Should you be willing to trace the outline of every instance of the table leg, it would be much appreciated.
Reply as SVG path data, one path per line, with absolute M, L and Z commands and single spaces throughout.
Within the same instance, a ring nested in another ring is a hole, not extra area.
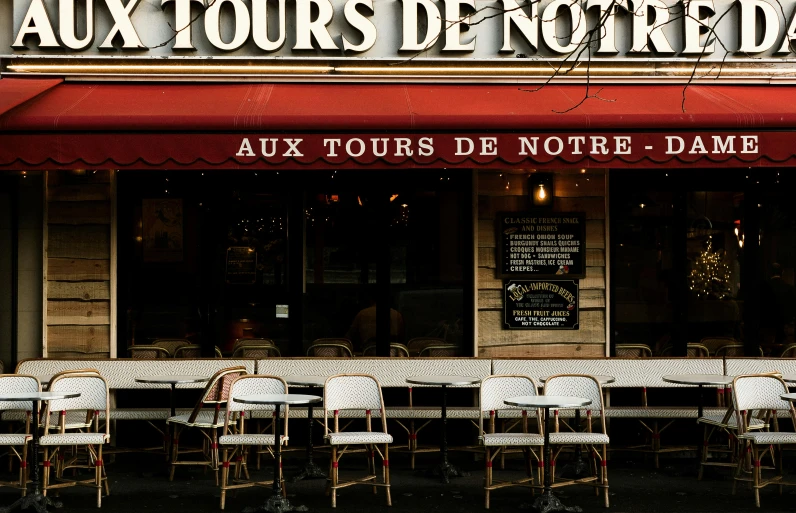
M 561 511 L 572 513 L 579 513 L 583 510 L 579 507 L 570 507 L 564 506 L 558 498 L 552 493 L 552 475 L 551 471 L 552 451 L 550 446 L 549 437 L 552 426 L 549 408 L 545 408 L 544 455 L 544 486 L 542 495 L 536 498 L 532 506 L 538 513 L 545 513 Z
M 296 475 L 292 479 L 293 482 L 309 478 L 326 478 L 327 474 L 318 465 L 314 463 L 313 456 L 314 451 L 313 438 L 313 427 L 314 422 L 313 413 L 313 407 L 310 403 L 308 406 L 308 417 L 309 421 L 308 428 L 308 433 L 306 461 L 302 470 Z
M 696 467 L 698 474 L 701 467 L 702 453 L 705 450 L 703 437 L 700 429 L 697 429 L 696 457 Z M 698 419 L 703 417 L 704 411 L 704 388 L 702 384 L 698 384 Z M 699 427 L 699 423 L 697 421 L 697 427 Z
M 33 485 L 34 489 L 33 493 L 19 499 L 9 506 L 4 508 L 0 508 L 0 512 L 4 513 L 12 511 L 16 509 L 27 509 L 32 508 L 38 513 L 47 513 L 47 506 L 52 506 L 55 508 L 60 508 L 64 505 L 59 501 L 54 501 L 49 498 L 42 495 L 39 487 L 40 483 L 38 460 L 39 438 L 39 414 L 36 401 L 32 401 L 32 450 L 30 451 L 32 455 L 33 477 Z
M 575 460 L 574 462 L 563 467 L 561 473 L 562 477 L 578 479 L 584 477 L 589 469 L 589 466 L 586 460 L 583 456 L 582 445 L 577 445 L 575 449 Z M 580 422 L 580 410 L 576 408 L 574 421 L 576 432 L 579 428 Z
M 281 442 L 280 444 L 281 434 L 280 409 L 281 405 L 275 405 L 274 430 L 275 441 L 274 448 L 274 462 L 273 467 L 274 479 L 272 489 L 272 495 L 263 506 L 252 508 L 244 508 L 243 513 L 253 513 L 259 511 L 265 511 L 269 513 L 280 513 L 294 511 L 305 511 L 308 509 L 304 506 L 294 506 L 282 495 L 281 474 Z
M 169 465 L 172 461 L 172 450 L 176 435 L 176 424 L 169 424 L 168 421 L 165 427 L 167 444 L 166 442 L 167 462 Z M 170 383 L 170 395 L 169 399 L 170 407 L 170 416 L 173 417 L 176 415 L 176 383 Z
M 469 473 L 461 471 L 458 467 L 450 464 L 448 460 L 447 431 L 447 388 L 442 384 L 441 429 L 442 427 L 440 449 L 440 464 L 432 470 L 433 475 L 440 476 L 443 483 L 449 483 L 449 477 L 456 477 L 469 476 Z

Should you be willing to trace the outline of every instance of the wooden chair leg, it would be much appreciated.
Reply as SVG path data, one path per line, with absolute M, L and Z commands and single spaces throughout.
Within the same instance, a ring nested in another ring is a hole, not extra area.
M 25 497 L 27 492 L 27 481 L 28 475 L 27 468 L 27 464 L 28 444 L 25 444 L 22 449 L 22 458 L 20 462 L 20 484 L 22 493 L 22 497 Z M 33 463 L 37 465 L 37 462 Z
M 175 473 L 176 467 L 176 463 L 178 459 L 179 451 L 179 438 L 181 431 L 180 427 L 175 425 L 174 432 L 174 437 L 172 441 L 172 461 L 170 470 L 169 481 L 173 481 Z
M 485 476 L 484 482 L 485 500 L 485 509 L 489 509 L 490 505 L 490 498 L 491 476 L 491 456 L 489 448 L 485 448 L 485 470 L 484 468 Z
M 336 501 L 338 478 L 338 469 L 337 446 L 332 446 L 331 457 L 332 461 L 331 466 L 331 496 L 332 508 L 336 508 Z
M 220 508 L 224 511 L 229 471 L 229 466 L 228 449 L 224 447 L 222 454 L 222 471 L 220 487 Z
M 375 445 L 371 445 L 373 446 L 368 446 L 369 454 L 369 474 L 376 475 L 375 460 Z M 377 489 L 378 487 L 374 485 L 372 488 L 372 492 L 375 496 L 377 493 Z M 375 478 L 374 481 L 375 484 Z
M 45 447 L 44 451 L 43 462 L 43 478 L 42 495 L 47 497 L 47 492 L 49 484 L 49 473 L 50 469 L 49 458 L 49 449 Z M 34 464 L 39 464 L 35 460 Z
M 697 479 L 701 481 L 703 477 L 704 466 L 707 459 L 708 451 L 709 430 L 708 432 L 709 426 L 706 424 L 704 424 L 703 429 L 703 440 L 702 447 L 699 449 L 700 453 L 700 462 Z
M 601 470 L 601 482 L 604 487 L 603 489 L 604 497 L 604 505 L 607 509 L 609 506 L 609 491 L 608 482 L 607 459 L 607 446 L 603 445 L 602 451 Z
M 758 446 L 752 442 L 753 460 L 754 486 L 755 503 L 756 507 L 760 508 L 760 499 L 759 495 L 761 478 L 761 469 L 759 453 Z
M 95 483 L 97 498 L 97 507 L 100 508 L 101 506 L 102 493 L 103 489 L 102 471 L 103 465 L 102 452 L 103 446 L 99 444 L 97 452 L 95 463 Z
M 385 487 L 386 493 L 387 505 L 392 507 L 390 487 L 389 462 L 389 455 L 388 453 L 389 449 L 389 445 L 385 443 L 384 450 L 384 458 L 383 462 L 384 472 L 384 482 L 387 486 Z

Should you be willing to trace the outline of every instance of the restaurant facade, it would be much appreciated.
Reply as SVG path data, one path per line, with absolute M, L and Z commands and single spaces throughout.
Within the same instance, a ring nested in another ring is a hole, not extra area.
M 590 357 L 615 355 L 617 344 L 646 344 L 659 354 L 686 355 L 686 345 L 714 337 L 739 341 L 747 355 L 778 354 L 793 341 L 796 207 L 790 197 L 796 153 L 796 104 L 793 3 L 776 7 L 765 0 L 672 2 L 417 0 L 165 0 L 158 6 L 133 1 L 17 0 L 0 5 L 0 303 L 0 360 L 11 362 L 34 356 L 125 357 L 128 347 L 170 336 L 200 343 L 206 355 L 229 352 L 237 337 L 271 338 L 284 356 L 303 356 L 314 339 L 351 338 L 359 351 L 375 340 L 378 355 L 388 355 L 390 343 L 432 336 L 456 346 L 459 357 Z

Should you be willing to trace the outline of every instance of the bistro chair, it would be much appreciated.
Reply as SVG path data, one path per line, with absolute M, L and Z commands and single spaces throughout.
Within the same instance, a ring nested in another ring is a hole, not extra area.
M 28 476 L 27 461 L 28 443 L 32 440 L 31 421 L 31 401 L 0 401 L 0 409 L 3 413 L 18 412 L 24 416 L 24 427 L 23 432 L 0 434 L 0 446 L 7 447 L 10 452 L 9 456 L 14 457 L 20 461 L 19 478 L 17 482 L 0 482 L 0 486 L 20 488 L 22 496 L 26 495 L 27 478 Z M 41 386 L 37 378 L 27 375 L 8 374 L 10 375 L 0 375 L 0 389 L 6 392 L 41 392 Z
M 687 346 L 687 353 L 686 357 L 691 358 L 705 358 L 709 357 L 709 352 L 708 348 L 700 344 L 688 343 Z M 674 348 L 671 345 L 664 348 L 661 352 L 661 356 L 671 357 Z
M 733 344 L 723 346 L 717 349 L 715 355 L 717 357 L 732 357 L 745 356 L 744 344 Z M 757 349 L 760 354 L 755 356 L 764 356 L 762 348 L 758 347 Z
M 405 345 L 398 343 L 389 343 L 390 348 L 389 357 L 409 357 L 409 353 L 408 349 Z M 377 344 L 374 343 L 369 345 L 364 348 L 362 356 L 377 356 Z
M 264 338 L 239 338 L 234 341 L 233 347 L 233 352 L 240 347 L 247 346 L 260 346 L 264 345 L 277 346 L 272 339 Z
M 371 484 L 374 495 L 379 487 L 384 487 L 386 491 L 387 506 L 391 506 L 388 445 L 393 442 L 393 437 L 387 433 L 387 417 L 380 384 L 374 376 L 360 374 L 342 374 L 330 377 L 325 381 L 324 394 L 324 424 L 325 440 L 331 447 L 331 457 L 327 489 L 331 494 L 332 508 L 336 507 L 338 489 L 357 484 Z M 362 478 L 343 482 L 339 482 L 339 461 L 351 445 L 364 445 L 368 456 L 368 474 Z M 339 430 L 340 410 L 365 410 L 366 431 L 352 432 Z M 378 431 L 371 431 L 372 410 L 380 413 L 382 429 Z M 382 482 L 378 484 L 375 459 L 377 453 L 382 461 Z M 329 426 L 330 413 L 333 424 Z
M 67 430 L 81 430 L 88 429 L 92 427 L 91 419 L 87 418 L 83 411 L 78 410 L 66 410 L 64 428 Z M 68 376 L 74 375 L 78 375 L 82 376 L 89 375 L 101 376 L 98 370 L 90 368 L 85 368 L 81 369 L 65 370 L 53 375 L 50 380 L 50 385 L 57 379 Z M 53 409 L 50 414 L 49 425 L 49 429 L 53 431 L 57 431 L 61 429 L 61 411 Z M 47 429 L 44 412 L 40 417 L 40 427 Z
M 480 386 L 479 441 L 485 448 L 485 476 L 484 485 L 486 510 L 490 508 L 490 491 L 509 486 L 534 487 L 534 475 L 531 458 L 536 461 L 537 472 L 541 472 L 538 464 L 541 456 L 533 448 L 544 446 L 544 438 L 541 433 L 542 422 L 539 410 L 531 413 L 536 415 L 538 432 L 532 434 L 528 429 L 528 412 L 522 409 L 522 432 L 496 432 L 495 422 L 502 412 L 514 413 L 521 408 L 505 405 L 504 400 L 511 397 L 524 396 L 536 396 L 538 388 L 533 379 L 527 376 L 509 375 L 493 375 L 483 379 Z M 521 448 L 525 458 L 527 477 L 514 481 L 493 482 L 493 462 L 496 457 L 506 451 L 508 447 Z M 484 428 L 484 414 L 489 416 L 488 429 Z
M 778 429 L 777 412 L 788 412 L 792 425 L 796 426 L 796 412 L 791 402 L 781 399 L 781 395 L 789 392 L 787 385 L 778 374 L 761 374 L 759 375 L 742 375 L 734 378 L 732 388 L 739 442 L 743 444 L 740 454 L 747 454 L 747 458 L 738 458 L 733 485 L 733 494 L 735 494 L 738 481 L 751 482 L 755 497 L 755 506 L 760 507 L 759 490 L 770 484 L 777 484 L 781 494 L 783 485 L 790 484 L 781 480 L 783 473 L 782 445 L 796 445 L 796 432 L 783 432 Z M 749 419 L 754 411 L 762 411 L 771 425 L 771 431 L 751 431 Z M 772 466 L 764 468 L 777 470 L 777 476 L 771 479 L 763 479 L 762 470 L 762 459 L 767 456 L 771 458 Z M 749 469 L 744 469 L 751 463 L 751 478 L 746 476 Z M 751 455 L 751 462 L 747 461 Z
M 174 358 L 202 358 L 202 346 L 197 344 L 193 344 L 185 346 L 181 346 L 176 349 L 174 353 Z M 223 357 L 220 349 L 216 346 L 214 346 L 214 353 L 215 357 L 219 358 Z
M 171 357 L 169 351 L 162 347 L 151 345 L 139 345 L 127 347 L 131 358 L 136 359 L 158 359 Z
M 307 356 L 314 357 L 353 357 L 351 346 L 342 342 L 332 341 L 333 339 L 321 339 L 314 341 L 307 351 Z
M 44 472 L 42 489 L 45 496 L 50 490 L 79 485 L 93 487 L 96 491 L 97 507 L 101 507 L 103 486 L 107 496 L 109 492 L 109 485 L 102 457 L 103 448 L 110 440 L 110 422 L 104 422 L 104 430 L 100 430 L 100 413 L 104 413 L 106 419 L 110 418 L 109 392 L 107 383 L 103 377 L 93 372 L 75 372 L 51 378 L 49 390 L 55 392 L 61 391 L 80 392 L 80 397 L 49 401 L 46 406 L 45 423 L 45 433 L 38 442 L 44 449 Z M 67 415 L 69 411 L 81 413 L 90 427 L 79 430 L 67 430 Z M 93 478 L 74 480 L 64 480 L 64 470 L 71 469 L 92 469 L 94 474 Z M 69 460 L 64 457 L 64 450 L 68 447 L 86 447 L 85 462 L 79 453 Z M 60 413 L 57 433 L 50 434 L 51 413 Z M 56 464 L 56 480 L 51 480 L 51 473 L 52 459 Z
M 743 345 L 740 341 L 732 337 L 713 336 L 715 337 L 705 337 L 700 340 L 699 344 L 707 347 L 710 353 L 715 354 L 719 348 L 729 345 Z
M 565 445 L 585 446 L 584 454 L 588 454 L 593 460 L 589 466 L 593 473 L 590 477 L 575 479 L 558 480 L 556 487 L 575 484 L 586 484 L 603 491 L 605 508 L 609 507 L 607 464 L 607 448 L 610 441 L 606 428 L 602 387 L 597 379 L 590 375 L 560 374 L 548 378 L 545 383 L 544 394 L 554 396 L 572 396 L 590 399 L 591 404 L 577 410 L 585 410 L 585 416 L 581 413 L 581 422 L 585 418 L 585 432 L 579 431 L 581 426 L 564 424 L 571 431 L 559 432 L 559 411 L 555 410 L 555 432 L 549 433 L 549 443 L 553 446 L 560 446 L 553 450 L 553 458 L 551 462 L 551 473 L 555 467 L 556 459 Z M 598 423 L 598 431 L 592 431 L 594 422 Z
M 180 465 L 188 465 L 208 467 L 215 471 L 217 485 L 219 484 L 218 467 L 218 430 L 224 426 L 224 420 L 221 416 L 221 408 L 227 404 L 231 382 L 236 378 L 247 373 L 244 366 L 226 368 L 218 371 L 210 379 L 200 399 L 191 413 L 172 416 L 167 419 L 167 424 L 176 424 L 172 449 L 172 456 L 169 480 L 173 482 L 176 467 Z M 198 428 L 205 441 L 201 449 L 193 449 L 179 450 L 179 439 L 182 431 L 187 428 Z M 181 456 L 189 453 L 202 453 L 203 459 L 197 460 L 179 460 Z
M 791 344 L 787 346 L 786 346 L 780 356 L 782 358 L 792 358 L 796 357 L 796 344 Z
M 258 358 L 281 357 L 281 353 L 277 346 L 273 345 L 250 345 L 242 345 L 236 348 L 233 353 L 232 357 L 249 357 Z
M 416 337 L 408 340 L 407 346 L 410 356 L 418 356 L 424 347 L 431 345 L 444 345 L 449 344 L 447 341 L 441 338 L 429 337 Z
M 168 351 L 169 355 L 174 355 L 177 349 L 183 346 L 188 346 L 193 344 L 190 340 L 186 339 L 174 338 L 161 338 L 153 341 L 151 345 L 156 347 L 160 347 Z
M 250 481 L 246 465 L 250 449 L 265 446 L 270 454 L 274 457 L 275 434 L 246 432 L 247 418 L 251 418 L 251 412 L 256 410 L 272 412 L 276 409 L 273 405 L 242 404 L 233 400 L 235 396 L 251 394 L 288 394 L 288 386 L 282 378 L 271 376 L 240 375 L 231 382 L 223 429 L 219 442 L 223 450 L 221 458 L 222 471 L 220 508 L 224 510 L 227 491 L 242 488 L 273 485 L 273 481 Z M 284 406 L 283 428 L 279 445 L 287 444 L 288 439 L 288 405 Z M 282 465 L 279 461 L 280 474 L 279 478 L 282 482 L 282 493 L 286 496 L 284 481 L 281 471 Z M 230 468 L 234 465 L 234 484 L 229 484 Z M 246 476 L 246 482 L 240 478 L 243 472 Z
M 458 346 L 453 344 L 443 344 L 439 345 L 435 344 L 436 345 L 427 345 L 421 350 L 418 356 L 421 357 L 455 357 L 458 353 Z
M 617 344 L 615 348 L 616 357 L 625 358 L 643 358 L 652 357 L 652 350 L 648 345 L 642 344 Z

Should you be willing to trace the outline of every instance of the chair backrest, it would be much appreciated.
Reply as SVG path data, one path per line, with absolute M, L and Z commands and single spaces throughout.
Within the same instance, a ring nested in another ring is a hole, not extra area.
M 742 344 L 732 344 L 730 345 L 726 345 L 721 347 L 716 350 L 715 356 L 720 357 L 745 356 L 745 346 Z M 762 348 L 758 347 L 757 350 L 760 356 L 764 356 L 763 353 Z
M 689 343 L 687 346 L 687 357 L 709 357 L 710 354 L 708 348 L 701 344 L 697 344 Z
M 716 353 L 718 349 L 724 346 L 731 345 L 742 345 L 742 343 L 736 339 L 732 337 L 725 337 L 716 336 L 712 337 L 708 337 L 702 338 L 698 343 L 708 348 L 711 353 Z
M 274 405 L 256 404 L 247 404 L 234 401 L 234 397 L 239 396 L 255 394 L 288 394 L 288 385 L 282 378 L 274 376 L 256 375 L 238 375 L 230 384 L 229 398 L 227 402 L 227 412 L 259 410 L 272 411 L 275 409 Z
M 733 398 L 736 411 L 736 417 L 739 421 L 738 426 L 745 427 L 742 421 L 745 412 L 755 410 L 767 410 L 790 411 L 791 419 L 796 424 L 796 418 L 792 403 L 781 398 L 781 395 L 790 392 L 779 374 L 767 374 L 742 375 L 734 377 L 732 388 Z
M 450 344 L 441 338 L 431 337 L 415 337 L 408 341 L 407 345 L 410 355 L 419 355 L 423 348 L 429 345 L 443 345 Z
M 136 346 L 131 346 L 127 348 L 131 358 L 140 359 L 148 359 L 169 358 L 171 355 L 168 350 L 160 346 L 146 345 L 140 345 Z
M 514 375 L 492 375 L 482 379 L 480 384 L 479 407 L 479 435 L 483 435 L 485 431 L 483 426 L 484 412 L 489 412 L 490 418 L 490 430 L 494 430 L 495 413 L 501 410 L 516 409 L 523 410 L 523 429 L 527 432 L 527 415 L 523 408 L 508 405 L 504 402 L 507 398 L 522 396 L 536 396 L 538 392 L 538 387 L 535 381 L 528 376 Z
M 386 416 L 381 387 L 377 379 L 371 375 L 361 374 L 339 374 L 326 378 L 324 389 L 324 425 L 326 435 L 330 432 L 328 426 L 329 411 L 334 413 L 334 432 L 338 432 L 337 419 L 337 412 L 341 410 L 365 410 L 369 425 L 370 412 L 375 411 L 381 414 L 383 432 L 387 432 L 386 425 Z
M 315 341 L 307 350 L 307 356 L 314 357 L 352 357 L 353 355 L 349 346 L 342 343 L 330 342 L 319 342 Z
M 161 347 L 167 350 L 170 355 L 174 355 L 177 349 L 182 346 L 193 345 L 193 343 L 186 339 L 182 339 L 160 338 L 162 339 L 157 339 L 151 344 L 152 346 Z
M 784 349 L 780 356 L 782 358 L 791 358 L 796 357 L 796 344 L 790 344 Z
M 627 358 L 639 358 L 652 357 L 652 350 L 648 345 L 642 344 L 617 344 L 615 347 L 615 351 L 616 357 Z
M 277 346 L 264 344 L 262 345 L 240 345 L 234 350 L 233 357 L 255 357 L 260 358 L 277 357 L 281 357 L 281 353 Z
M 205 405 L 214 405 L 217 419 L 221 406 L 227 403 L 232 382 L 239 376 L 246 374 L 246 368 L 242 367 L 235 367 L 225 368 L 218 371 L 211 377 L 206 386 L 201 398 L 195 407 L 189 418 L 189 422 L 194 422 Z
M 182 345 L 176 349 L 173 354 L 174 358 L 201 358 L 202 354 L 202 348 L 199 344 Z
M 41 391 L 41 385 L 39 381 L 36 377 L 28 375 L 6 374 L 0 375 L 0 387 L 4 392 L 25 393 L 33 393 Z M 0 401 L 0 411 L 18 410 L 27 411 L 31 411 L 32 401 Z
M 453 357 L 457 356 L 459 348 L 457 345 L 449 344 L 443 344 L 439 345 L 436 344 L 423 347 L 418 356 L 423 357 Z
M 389 357 L 409 357 L 409 353 L 408 348 L 404 345 L 399 343 L 391 342 L 390 344 Z M 376 356 L 377 352 L 377 344 L 370 344 L 364 348 L 363 352 L 363 356 Z
M 353 344 L 351 340 L 347 338 L 341 337 L 327 337 L 325 338 L 321 338 L 315 339 L 312 343 L 312 345 L 323 343 L 343 344 L 349 348 L 353 353 Z
M 86 412 L 86 425 L 90 425 L 93 421 L 97 427 L 98 418 L 95 412 L 104 412 L 106 420 L 110 418 L 109 390 L 106 380 L 96 371 L 86 372 L 67 372 L 54 376 L 50 382 L 48 390 L 52 392 L 79 392 L 80 396 L 73 398 L 53 400 L 47 403 L 45 417 L 45 433 L 50 430 L 51 412 L 64 412 L 60 415 L 63 430 L 63 423 L 66 419 L 66 413 L 77 410 Z M 109 435 L 111 422 L 105 422 L 105 432 Z
M 258 346 L 266 345 L 275 346 L 276 344 L 271 339 L 263 338 L 239 338 L 235 340 L 233 347 L 233 351 L 240 347 L 249 345 Z
M 544 394 L 553 396 L 568 396 L 585 398 L 591 400 L 591 404 L 580 408 L 587 411 L 598 411 L 603 422 L 603 432 L 605 432 L 603 400 L 603 393 L 602 388 L 598 380 L 592 376 L 580 374 L 559 374 L 547 378 L 544 387 Z

